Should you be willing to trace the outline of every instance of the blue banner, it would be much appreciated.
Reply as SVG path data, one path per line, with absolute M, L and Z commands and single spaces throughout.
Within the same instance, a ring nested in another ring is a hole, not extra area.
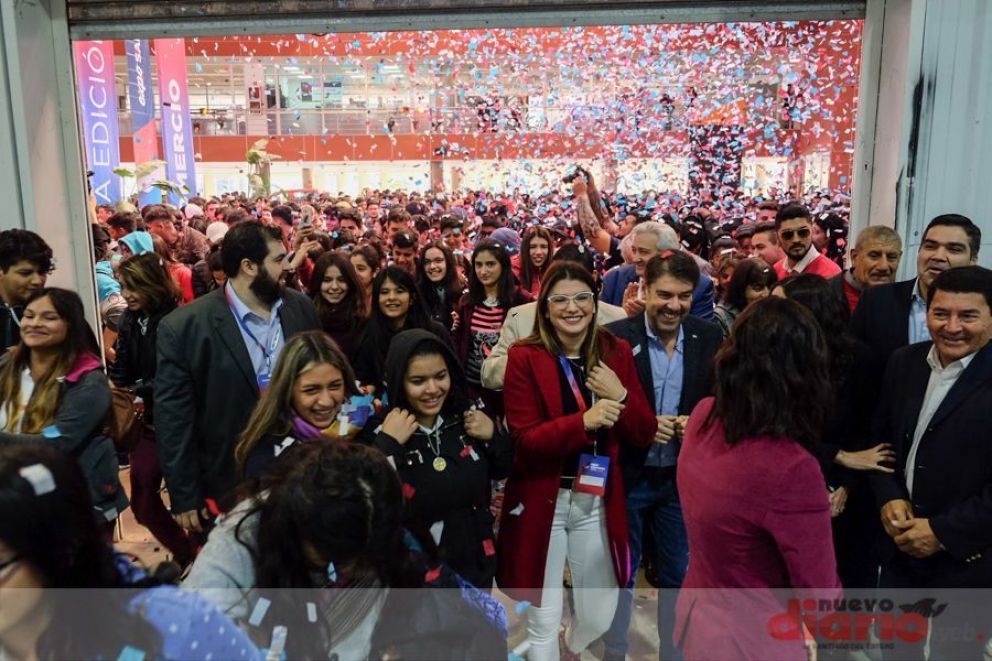
M 122 198 L 122 179 L 112 171 L 120 165 L 117 101 L 115 81 L 113 45 L 112 41 L 83 41 L 74 43 L 74 56 L 83 132 L 86 167 L 93 172 L 90 183 L 97 204 L 113 205 Z
M 151 63 L 149 46 L 147 40 L 125 40 L 125 46 L 128 68 L 128 94 L 131 116 L 135 170 L 142 164 L 158 159 L 158 148 L 156 136 L 154 98 L 151 83 Z M 149 187 L 152 181 L 162 178 L 164 174 L 160 170 L 137 180 L 139 195 L 139 206 L 160 203 L 162 199 L 161 190 Z

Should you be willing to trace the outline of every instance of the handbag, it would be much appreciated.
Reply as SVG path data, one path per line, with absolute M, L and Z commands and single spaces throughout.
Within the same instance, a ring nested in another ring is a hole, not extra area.
M 120 452 L 132 452 L 141 439 L 145 432 L 144 411 L 143 403 L 134 391 L 128 389 L 111 387 L 111 410 L 108 418 L 107 433 L 114 443 L 116 449 Z

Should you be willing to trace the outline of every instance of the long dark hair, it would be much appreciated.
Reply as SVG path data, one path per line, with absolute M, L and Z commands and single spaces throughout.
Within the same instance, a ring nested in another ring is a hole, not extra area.
M 820 325 L 825 337 L 830 357 L 831 373 L 835 380 L 841 380 L 856 356 L 857 343 L 849 330 L 850 312 L 847 304 L 833 288 L 827 280 L 820 276 L 809 274 L 801 274 L 783 281 L 781 285 L 788 299 L 793 300 L 807 308 Z
M 766 435 L 793 439 L 807 448 L 820 439 L 831 411 L 834 396 L 830 368 L 830 357 L 823 331 L 811 313 L 797 302 L 777 297 L 767 297 L 750 306 L 741 313 L 714 360 L 715 376 L 715 405 L 706 424 L 711 425 L 716 418 L 723 424 L 727 442 L 733 445 L 746 438 Z
M 293 634 L 288 637 L 287 653 L 290 658 L 327 658 L 325 619 L 318 616 L 316 624 L 308 622 L 306 603 L 295 590 L 322 588 L 326 585 L 314 583 L 313 574 L 326 575 L 329 562 L 341 573 L 350 568 L 360 575 L 376 577 L 382 588 L 419 588 L 423 582 L 404 540 L 402 487 L 396 472 L 380 451 L 355 443 L 330 440 L 319 443 L 296 443 L 284 452 L 285 459 L 276 463 L 272 470 L 242 486 L 240 498 L 253 500 L 251 507 L 235 528 L 235 536 L 252 554 L 255 566 L 255 585 L 271 602 L 272 615 L 266 621 L 285 624 Z M 257 531 L 249 538 L 243 534 L 242 525 L 257 514 Z M 320 566 L 314 566 L 314 555 L 320 560 Z
M 472 304 L 477 306 L 481 305 L 486 298 L 485 288 L 475 273 L 474 260 L 481 253 L 488 253 L 495 257 L 501 267 L 501 273 L 497 286 L 497 296 L 500 305 L 505 311 L 513 306 L 514 295 L 516 290 L 516 278 L 512 271 L 510 258 L 505 248 L 499 243 L 491 239 L 484 239 L 476 244 L 472 257 L 472 268 L 469 277 L 469 288 L 468 297 Z
M 387 318 L 382 312 L 379 302 L 382 287 L 387 279 L 410 293 L 410 305 L 404 321 L 403 330 L 414 328 L 430 330 L 432 321 L 425 307 L 421 293 L 412 275 L 404 269 L 391 265 L 381 269 L 373 281 L 371 310 L 362 339 L 361 346 L 374 351 L 373 358 L 377 375 L 383 373 L 386 351 L 395 332 L 390 326 Z
M 395 389 L 396 397 L 390 399 L 390 407 L 411 410 L 406 394 L 405 385 L 405 376 L 410 364 L 415 358 L 436 355 L 440 355 L 445 362 L 450 378 L 451 385 L 446 397 L 441 412 L 446 419 L 463 414 L 469 407 L 468 387 L 463 368 L 451 351 L 439 338 L 432 334 L 417 343 L 406 357 L 406 362 L 401 372 L 402 380 Z
M 113 552 L 96 520 L 88 486 L 77 461 L 47 445 L 16 445 L 0 446 L 0 539 L 20 561 L 27 563 L 41 575 L 46 591 L 42 599 L 53 608 L 49 626 L 37 642 L 38 659 L 85 658 L 117 658 L 125 645 L 141 649 L 151 658 L 157 658 L 162 642 L 160 633 L 139 615 L 130 613 L 127 607 L 135 592 L 106 588 L 147 587 L 155 583 L 150 579 L 128 584 L 117 569 Z M 53 490 L 41 493 L 21 470 L 33 466 L 33 471 L 50 474 Z
M 520 284 L 529 291 L 535 277 L 542 278 L 549 268 L 554 251 L 554 242 L 551 232 L 546 227 L 538 225 L 532 227 L 525 232 L 520 251 Z M 533 239 L 544 239 L 548 245 L 548 255 L 543 265 L 539 268 L 534 266 L 530 258 L 530 249 Z
M 459 283 L 457 265 L 454 255 L 448 246 L 442 240 L 434 240 L 424 245 L 420 252 L 420 259 L 418 259 L 416 281 L 425 299 L 427 308 L 434 310 L 443 307 L 437 290 L 438 286 L 429 279 L 426 274 L 426 252 L 430 249 L 438 250 L 443 253 L 446 269 L 445 276 L 441 283 L 441 288 L 444 293 L 444 302 L 451 306 L 457 303 L 461 293 L 461 287 Z M 441 319 L 441 324 L 450 325 L 450 320 Z
M 755 258 L 749 258 L 737 264 L 733 274 L 727 286 L 727 290 L 724 297 L 724 303 L 742 312 L 748 305 L 746 294 L 747 289 L 755 284 L 767 286 L 771 290 L 778 280 L 776 271 L 761 259 Z
M 333 316 L 336 320 L 336 325 L 343 323 L 357 324 L 365 320 L 366 314 L 364 292 L 350 259 L 341 252 L 334 251 L 326 253 L 319 258 L 315 264 L 310 283 L 309 293 L 314 302 L 318 315 L 325 327 L 329 326 L 326 322 Z M 325 300 L 321 292 L 322 281 L 326 272 L 331 266 L 336 266 L 339 270 L 346 283 L 348 290 L 343 300 L 338 305 L 332 305 Z

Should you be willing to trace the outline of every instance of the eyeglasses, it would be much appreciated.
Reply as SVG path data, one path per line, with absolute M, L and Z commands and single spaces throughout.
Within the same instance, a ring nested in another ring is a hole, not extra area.
M 573 295 L 553 295 L 546 297 L 549 305 L 557 307 L 565 307 L 569 302 L 573 302 L 579 306 L 586 306 L 593 302 L 594 298 L 594 294 L 590 291 L 586 291 L 577 293 Z
M 781 230 L 780 233 L 782 239 L 787 241 L 792 239 L 794 235 L 798 235 L 798 237 L 803 239 L 808 238 L 811 234 L 811 230 L 808 228 L 801 228 L 797 230 Z
M 435 258 L 429 259 L 424 260 L 425 265 L 440 265 L 444 264 L 446 260 L 443 258 Z

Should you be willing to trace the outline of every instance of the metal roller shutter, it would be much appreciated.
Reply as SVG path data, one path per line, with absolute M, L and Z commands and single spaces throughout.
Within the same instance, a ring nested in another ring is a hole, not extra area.
M 348 3 L 322 0 L 66 0 L 71 36 L 76 39 L 115 39 L 147 37 L 252 34 L 354 32 L 402 30 L 612 24 L 847 19 L 865 18 L 865 0 L 839 1 L 719 0 L 626 0 L 620 3 L 601 0 L 543 0 L 535 3 L 524 0 L 354 0 Z

